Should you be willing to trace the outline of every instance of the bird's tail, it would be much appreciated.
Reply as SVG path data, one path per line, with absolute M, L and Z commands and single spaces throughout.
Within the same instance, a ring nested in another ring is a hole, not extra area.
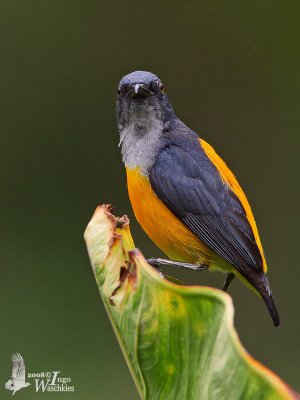
M 267 307 L 274 324 L 275 328 L 276 327 L 280 326 L 280 319 L 279 314 L 273 299 L 271 289 L 267 278 L 264 274 L 261 280 L 262 285 L 258 288 L 257 288 L 263 300 Z

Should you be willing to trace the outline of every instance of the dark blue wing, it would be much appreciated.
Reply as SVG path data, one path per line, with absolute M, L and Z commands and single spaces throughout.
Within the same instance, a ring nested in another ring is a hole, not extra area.
M 208 158 L 196 137 L 186 137 L 182 140 L 169 143 L 161 152 L 149 175 L 150 182 L 153 190 L 162 202 L 195 234 L 209 247 L 239 270 L 244 276 L 248 275 L 249 269 L 258 273 L 263 271 L 261 255 L 255 241 L 252 229 L 247 219 L 245 211 L 237 196 L 222 180 L 216 168 Z

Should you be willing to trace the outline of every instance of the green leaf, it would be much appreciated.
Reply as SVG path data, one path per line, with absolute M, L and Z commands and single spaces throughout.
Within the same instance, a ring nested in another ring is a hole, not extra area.
M 298 399 L 297 394 L 272 372 L 253 359 L 243 348 L 233 327 L 233 305 L 229 295 L 219 290 L 206 287 L 176 285 L 163 278 L 152 267 L 148 265 L 139 251 L 134 248 L 127 217 L 117 219 L 110 212 L 110 206 L 103 205 L 98 207 L 85 232 L 86 243 L 100 293 L 113 327 L 139 392 L 142 399 L 159 400 L 185 400 L 215 400 L 248 400 Z

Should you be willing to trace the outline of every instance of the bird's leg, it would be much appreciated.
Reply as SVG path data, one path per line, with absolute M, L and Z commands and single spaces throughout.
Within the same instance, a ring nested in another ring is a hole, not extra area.
M 226 292 L 231 284 L 235 277 L 235 274 L 231 273 L 228 273 L 226 276 L 226 278 L 224 284 L 222 288 L 222 290 Z
M 151 258 L 146 260 L 148 263 L 160 272 L 159 267 L 168 266 L 180 268 L 185 268 L 192 269 L 198 271 L 200 271 L 208 269 L 208 266 L 203 264 L 194 264 L 183 262 L 170 260 L 158 258 Z

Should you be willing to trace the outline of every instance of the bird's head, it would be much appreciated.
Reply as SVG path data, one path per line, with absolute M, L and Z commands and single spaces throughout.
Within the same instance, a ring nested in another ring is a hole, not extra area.
M 13 379 L 9 379 L 5 384 L 5 388 L 8 390 L 15 390 L 15 387 Z
M 174 115 L 173 109 L 164 91 L 164 86 L 162 82 L 157 76 L 152 73 L 144 71 L 135 71 L 123 77 L 120 82 L 117 89 L 117 110 L 119 130 L 136 123 L 141 125 L 145 124 L 146 126 L 152 119 L 157 120 L 163 123 L 171 119 Z

